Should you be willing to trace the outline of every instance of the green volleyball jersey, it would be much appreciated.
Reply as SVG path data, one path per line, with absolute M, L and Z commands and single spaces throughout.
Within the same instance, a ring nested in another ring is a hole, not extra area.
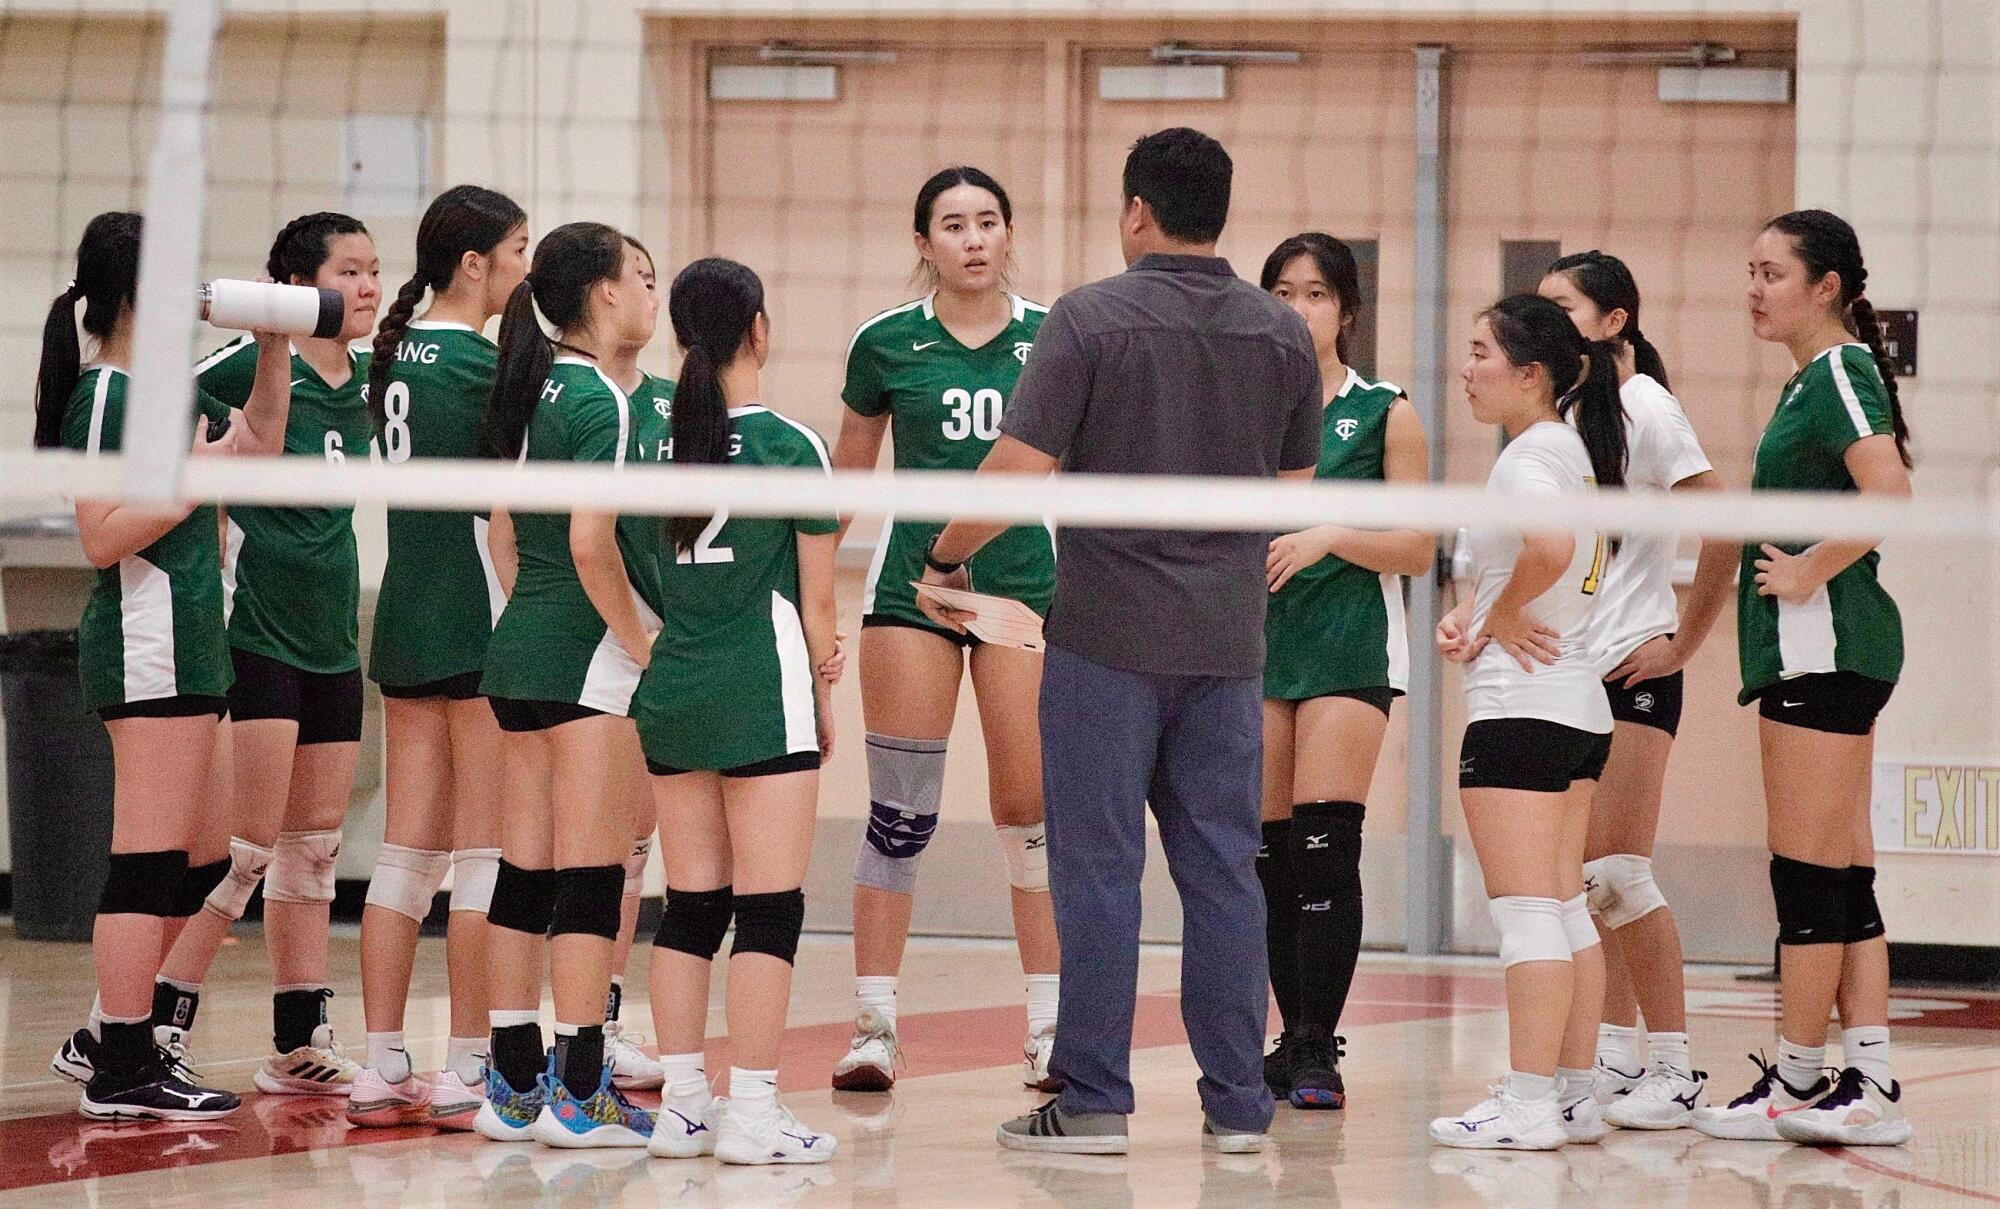
M 632 706 L 648 760 L 679 769 L 725 770 L 791 754 L 818 750 L 813 672 L 800 613 L 796 534 L 829 535 L 839 527 L 834 517 L 782 518 L 732 517 L 717 513 L 688 551 L 663 550 L 658 565 L 662 627 Z M 760 405 L 731 408 L 730 466 L 830 467 L 826 449 L 817 433 Z
M 97 571 L 79 625 L 79 659 L 84 708 L 92 711 L 115 705 L 187 695 L 223 696 L 233 680 L 224 620 L 217 509 L 204 503 L 149 546 Z M 61 431 L 62 446 L 90 454 L 120 451 L 129 376 L 120 368 L 98 365 L 86 368 L 68 402 Z M 208 420 L 228 417 L 228 406 L 198 388 L 195 409 Z
M 231 645 L 313 673 L 338 673 L 358 669 L 359 570 L 351 507 L 285 507 L 240 505 L 229 508 L 223 570 L 225 612 Z M 340 462 L 349 456 L 368 456 L 373 432 L 365 400 L 369 353 L 349 348 L 350 373 L 345 383 L 332 387 L 296 352 L 292 358 L 291 400 L 283 454 Z M 201 387 L 232 407 L 241 407 L 250 395 L 257 358 L 255 341 L 246 335 L 223 347 L 196 366 Z
M 570 514 L 520 512 L 513 516 L 518 562 L 516 585 L 491 636 L 481 690 L 489 696 L 576 704 L 620 716 L 627 714 L 641 669 L 608 628 L 580 582 L 570 552 Z M 529 424 L 521 456 L 523 461 L 627 463 L 636 437 L 631 399 L 590 361 L 566 356 L 555 361 Z M 630 563 L 631 553 L 621 524 L 620 545 L 635 585 L 646 580 Z M 652 612 L 640 594 L 634 599 L 649 626 L 655 623 Z
M 882 313 L 862 324 L 849 345 L 843 399 L 849 408 L 865 417 L 890 416 L 896 470 L 976 470 L 999 434 L 1002 413 L 1047 310 L 1039 304 L 1009 294 L 1014 315 L 1005 329 L 980 348 L 967 348 L 936 318 L 932 295 Z M 968 564 L 974 589 L 1021 600 L 1045 614 L 1054 592 L 1054 541 L 1046 525 L 1010 528 L 983 548 Z M 863 613 L 937 630 L 916 606 L 911 581 L 921 578 L 923 555 L 941 522 L 886 521 L 864 589 Z
M 1798 605 L 1757 594 L 1755 561 L 1763 557 L 1759 542 L 1743 548 L 1739 580 L 1739 654 L 1743 686 L 1738 699 L 1746 704 L 1780 681 L 1807 674 L 1846 671 L 1893 684 L 1898 678 L 1903 660 L 1903 634 L 1897 605 L 1878 581 L 1879 553 L 1871 550 Z M 1787 384 L 1756 448 L 1752 490 L 1811 491 L 1857 491 L 1843 455 L 1857 439 L 1893 433 L 1889 399 L 1870 349 L 1851 342 L 1825 351 L 1798 371 Z M 1778 547 L 1796 555 L 1814 543 L 1779 542 Z
M 1369 570 L 1333 555 L 1297 572 L 1267 603 L 1264 695 L 1271 699 L 1300 700 L 1364 688 L 1407 689 L 1408 655 L 1402 576 Z M 1337 394 L 1326 405 L 1316 479 L 1380 481 L 1383 477 L 1388 412 L 1403 392 L 1395 383 L 1365 381 L 1351 367 Z
M 487 513 L 392 508 L 387 515 L 387 558 L 375 612 L 369 664 L 370 677 L 384 685 L 400 687 L 423 685 L 483 670 L 488 639 L 506 601 L 490 553 Z M 382 402 L 380 445 L 385 460 L 394 466 L 414 458 L 476 458 L 482 456 L 483 414 L 497 362 L 497 347 L 475 328 L 460 324 L 415 319 L 397 344 L 396 359 Z

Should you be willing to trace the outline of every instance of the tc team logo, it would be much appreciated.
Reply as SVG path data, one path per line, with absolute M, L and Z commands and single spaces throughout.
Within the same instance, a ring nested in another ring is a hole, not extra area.
M 1032 342 L 1014 342 L 1013 354 L 1024 366 L 1032 346 Z
M 1335 432 L 1343 441 L 1350 440 L 1359 428 L 1358 421 L 1352 418 L 1342 418 L 1335 423 Z

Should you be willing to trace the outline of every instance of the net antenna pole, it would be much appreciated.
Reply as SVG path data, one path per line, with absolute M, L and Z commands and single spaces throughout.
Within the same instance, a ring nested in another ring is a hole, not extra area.
M 162 65 L 158 135 L 149 166 L 136 305 L 137 323 L 132 357 L 133 397 L 123 438 L 124 498 L 134 502 L 166 504 L 177 500 L 193 432 L 190 360 L 196 319 L 207 165 L 206 123 L 211 95 L 211 71 L 221 0 L 174 0 L 168 11 Z
M 1441 820 L 1441 660 L 1432 637 L 1440 615 L 1440 589 L 1450 560 L 1440 557 L 1440 572 L 1410 579 L 1410 631 L 1409 736 L 1406 824 L 1405 923 L 1407 953 L 1433 956 L 1445 947 L 1452 905 Z M 1416 47 L 1413 338 L 1413 399 L 1428 437 L 1430 478 L 1437 483 L 1444 479 L 1443 437 L 1446 384 L 1446 165 L 1444 136 L 1446 47 Z

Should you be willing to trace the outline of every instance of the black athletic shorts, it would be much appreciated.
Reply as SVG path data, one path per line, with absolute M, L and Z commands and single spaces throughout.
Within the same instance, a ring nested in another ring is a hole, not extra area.
M 796 752 L 731 769 L 721 770 L 719 775 L 728 778 L 750 778 L 777 775 L 801 771 L 817 770 L 822 766 L 818 751 Z M 648 772 L 655 776 L 676 776 L 699 770 L 680 768 L 658 763 L 649 759 L 647 763 Z
M 1612 741 L 1611 733 L 1598 734 L 1542 719 L 1507 718 L 1473 721 L 1467 726 L 1461 746 L 1459 788 L 1494 788 L 1556 793 L 1565 792 L 1575 780 L 1599 780 L 1606 764 Z
M 1778 723 L 1829 733 L 1866 736 L 1874 729 L 1875 721 L 1894 691 L 1894 684 L 1862 676 L 1855 672 L 1840 671 L 1806 675 L 1784 680 L 1765 689 L 1758 698 L 1760 716 Z
M 1404 691 L 1385 686 L 1375 686 L 1322 693 L 1311 699 L 1328 698 L 1340 698 L 1354 700 L 1376 708 L 1386 716 L 1390 714 L 1393 701 L 1397 698 L 1404 695 Z
M 1604 681 L 1614 721 L 1639 724 L 1662 730 L 1671 736 L 1676 735 L 1683 708 L 1684 672 L 1677 671 L 1668 676 L 1642 681 L 1630 688 L 1624 687 L 1623 678 Z
M 278 719 L 298 722 L 297 745 L 360 741 L 362 717 L 362 678 L 359 668 L 337 673 L 311 673 L 263 655 L 231 647 L 235 679 L 228 696 L 230 716 L 234 722 Z
M 590 717 L 600 716 L 605 712 L 573 703 L 496 697 L 489 697 L 488 701 L 501 730 L 510 733 L 531 733 L 551 729 L 562 724 Z
M 455 701 L 472 700 L 482 696 L 480 689 L 483 672 L 473 671 L 429 682 L 406 685 L 377 685 L 384 698 L 401 699 L 423 699 L 442 698 Z
M 897 616 L 884 614 L 867 614 L 862 617 L 862 628 L 884 627 L 907 628 L 938 636 L 962 648 L 968 649 L 979 644 L 983 641 L 968 632 L 959 632 L 927 622 L 920 622 Z
M 133 718 L 172 718 L 211 715 L 219 719 L 227 714 L 230 705 L 226 697 L 197 695 L 176 695 L 167 697 L 108 705 L 100 708 L 95 712 L 103 722 Z

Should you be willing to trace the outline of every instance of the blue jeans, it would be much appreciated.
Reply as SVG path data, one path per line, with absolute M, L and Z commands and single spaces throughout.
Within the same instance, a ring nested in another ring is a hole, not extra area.
M 1149 800 L 1184 912 L 1181 1002 L 1184 1024 L 1201 1071 L 1197 1092 L 1209 1118 L 1223 1128 L 1262 1131 L 1273 1117 L 1273 1101 L 1261 1074 L 1267 1004 L 1264 901 L 1253 863 L 1260 844 L 1261 679 L 1135 673 L 1105 666 L 1053 645 L 1046 654 L 1039 706 L 1051 889 L 1062 953 L 1060 1023 L 1050 1069 L 1066 1083 L 1059 1102 L 1065 1112 L 1131 1114 L 1130 1052 L 1136 993 L 1146 809 Z

